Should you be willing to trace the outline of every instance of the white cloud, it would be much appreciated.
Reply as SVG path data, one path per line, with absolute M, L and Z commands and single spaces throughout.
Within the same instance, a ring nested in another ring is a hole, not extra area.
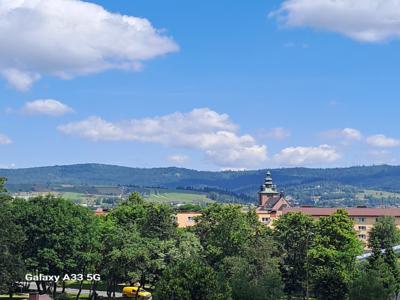
M 22 113 L 32 115 L 40 115 L 59 116 L 63 115 L 67 113 L 73 112 L 73 109 L 65 104 L 57 100 L 51 99 L 40 99 L 33 101 L 25 103 L 25 104 L 21 110 Z
M 291 136 L 291 132 L 287 129 L 282 127 L 274 127 L 276 128 L 272 128 L 261 133 L 261 136 L 267 138 L 279 140 L 282 140 L 287 138 Z
M 0 169 L 12 169 L 16 168 L 16 164 L 14 163 L 10 163 L 12 164 L 0 164 Z
M 376 147 L 387 148 L 396 147 L 400 146 L 400 140 L 398 139 L 388 137 L 382 134 L 377 134 L 379 135 L 373 135 L 368 137 L 367 139 L 367 143 L 372 146 Z
M 356 129 L 350 128 L 345 128 L 342 130 L 342 134 L 344 138 L 352 140 L 360 140 L 362 139 L 362 135 L 360 131 Z
M 176 148 L 187 148 L 200 150 L 205 154 L 206 158 L 217 165 L 226 168 L 256 167 L 267 158 L 267 149 L 265 145 L 258 145 L 252 135 L 239 135 L 235 124 L 231 122 L 228 114 L 220 114 L 207 108 L 199 108 L 186 113 L 178 112 L 164 116 L 131 120 L 119 122 L 109 122 L 98 117 L 90 117 L 84 120 L 59 126 L 58 130 L 66 134 L 73 135 L 95 141 L 136 141 L 156 143 Z
M 1 74 L 9 83 L 10 84 L 18 90 L 23 91 L 25 91 L 29 89 L 36 80 L 40 79 L 40 75 L 39 74 L 26 72 L 11 68 L 12 69 L 7 69 L 1 70 Z
M 172 155 L 168 157 L 168 161 L 172 163 L 174 163 L 180 165 L 185 164 L 189 159 L 189 157 L 185 155 Z
M 322 164 L 331 163 L 336 161 L 341 157 L 334 148 L 328 145 L 321 145 L 317 147 L 289 147 L 282 150 L 274 156 L 274 160 L 278 163 L 282 165 L 287 165 L 296 166 L 307 165 Z
M 396 0 L 287 0 L 283 2 L 278 10 L 271 13 L 270 16 L 275 16 L 285 25 L 291 27 L 307 27 L 340 33 L 357 40 L 365 42 L 377 42 L 400 37 L 400 1 Z
M 320 135 L 325 138 L 342 138 L 349 141 L 358 141 L 362 140 L 363 136 L 361 132 L 359 130 L 352 128 L 345 128 L 343 129 L 335 129 L 323 132 Z
M 0 133 L 0 145 L 7 145 L 12 143 L 12 141 L 9 137 L 4 134 Z
M 147 19 L 107 12 L 102 6 L 78 0 L 1 0 L 0 5 L 0 73 L 11 85 L 20 90 L 26 90 L 43 75 L 49 75 L 64 78 L 70 78 L 80 75 L 95 73 L 111 69 L 138 70 L 142 62 L 178 50 L 177 44 L 170 38 L 164 35 L 162 31 L 155 29 Z

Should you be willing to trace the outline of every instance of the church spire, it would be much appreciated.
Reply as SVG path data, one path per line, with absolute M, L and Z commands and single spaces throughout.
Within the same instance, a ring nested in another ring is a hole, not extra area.
M 265 178 L 264 183 L 261 187 L 261 189 L 260 193 L 273 195 L 278 194 L 278 192 L 276 187 L 277 186 L 273 184 L 272 176 L 270 171 L 268 171 Z

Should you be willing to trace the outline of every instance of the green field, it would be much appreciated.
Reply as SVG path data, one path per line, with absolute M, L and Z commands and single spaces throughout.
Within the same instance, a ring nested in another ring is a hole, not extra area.
M 93 186 L 89 187 L 75 186 L 57 186 L 51 191 L 31 191 L 21 195 L 15 194 L 15 196 L 31 197 L 44 196 L 48 194 L 52 194 L 55 196 L 60 196 L 77 204 L 90 206 L 101 205 L 114 205 L 120 201 L 122 195 L 122 198 L 127 198 L 129 194 L 136 191 L 142 194 L 145 200 L 150 202 L 164 204 L 195 204 L 202 205 L 215 202 L 207 197 L 206 193 L 187 190 L 177 190 L 173 189 L 145 187 L 143 188 L 133 188 L 123 191 L 120 187 L 106 186 Z
M 61 196 L 66 199 L 71 200 L 84 200 L 86 199 L 86 195 L 81 193 L 71 192 L 64 192 L 66 193 L 61 193 Z
M 206 195 L 201 193 L 171 192 L 162 192 L 164 193 L 152 194 L 149 196 L 145 197 L 146 200 L 151 202 L 158 203 L 169 203 L 174 202 L 172 203 L 193 204 L 198 204 L 213 203 L 214 201 L 206 197 Z
M 400 193 L 396 193 L 383 191 L 373 190 L 365 190 L 356 194 L 356 199 L 359 200 L 363 200 L 367 197 L 372 197 L 378 199 L 389 199 L 387 198 L 395 199 L 399 199 L 400 201 Z

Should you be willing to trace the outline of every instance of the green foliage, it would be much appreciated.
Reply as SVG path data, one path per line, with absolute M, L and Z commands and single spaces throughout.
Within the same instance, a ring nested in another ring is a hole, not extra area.
M 25 238 L 20 226 L 16 225 L 11 206 L 11 200 L 6 196 L 0 194 L 0 218 L 1 222 L 0 231 L 0 293 L 13 293 L 17 286 L 16 282 L 23 279 L 25 269 L 21 255 L 21 252 Z
M 346 299 L 352 281 L 356 270 L 356 256 L 362 253 L 362 246 L 357 238 L 353 227 L 353 223 L 349 218 L 345 210 L 339 209 L 336 213 L 330 216 L 321 218 L 317 223 L 314 246 L 309 250 L 310 266 L 314 288 L 314 292 L 318 299 L 330 299 L 335 300 Z
M 6 178 L 0 177 L 0 193 L 3 193 L 7 191 L 5 188 L 5 184 L 7 180 Z
M 225 293 L 223 288 L 222 288 L 217 274 L 214 270 L 198 257 L 194 257 L 178 262 L 169 266 L 164 273 L 161 281 L 157 284 L 154 299 L 159 300 L 169 299 L 174 300 L 229 300 L 230 298 L 229 293 Z
M 13 213 L 16 221 L 22 228 L 26 237 L 26 241 L 23 250 L 23 256 L 28 270 L 50 275 L 57 274 L 61 275 L 71 273 L 86 273 L 98 258 L 95 253 L 98 246 L 96 220 L 93 214 L 89 210 L 75 205 L 70 202 L 60 198 L 56 198 L 52 196 L 34 198 L 28 201 L 18 199 L 13 202 Z
M 238 256 L 226 257 L 223 262 L 221 269 L 223 276 L 223 280 L 229 283 L 232 291 L 232 298 L 235 300 L 271 300 L 280 299 L 283 295 L 283 285 L 279 268 L 278 258 L 276 257 L 277 251 L 274 241 L 266 232 L 258 232 L 248 243 L 245 247 L 242 256 Z
M 142 287 L 146 284 L 154 285 L 159 280 L 169 261 L 173 259 L 176 254 L 175 248 L 176 244 L 174 239 L 177 237 L 177 229 L 173 215 L 173 211 L 170 207 L 163 205 L 158 205 L 144 202 L 138 193 L 133 193 L 126 202 L 122 203 L 114 209 L 106 218 L 103 225 L 102 244 L 103 244 L 102 253 L 104 260 L 102 268 L 109 287 L 109 292 L 114 291 L 117 283 L 123 281 L 134 283 L 139 282 Z
M 281 267 L 282 276 L 285 283 L 285 292 L 290 295 L 295 295 L 306 296 L 309 285 L 309 268 L 308 251 L 313 245 L 315 233 L 315 224 L 312 218 L 301 213 L 291 213 L 281 216 L 274 224 L 274 235 L 279 245 L 282 254 Z
M 241 206 L 231 205 L 223 205 L 215 204 L 204 209 L 202 214 L 198 219 L 197 225 L 193 228 L 199 239 L 205 251 L 208 262 L 214 266 L 219 264 L 225 257 L 232 256 L 239 256 L 241 255 L 246 244 L 252 236 L 254 232 L 254 228 L 260 225 L 255 214 L 251 212 L 243 214 Z
M 373 265 L 369 265 L 366 267 L 362 268 L 358 275 L 353 282 L 350 289 L 349 300 L 390 300 L 394 298 L 395 292 L 396 280 L 386 264 L 381 258 L 380 258 L 375 261 Z
M 356 256 L 362 252 L 362 247 L 356 236 L 352 222 L 345 211 L 339 210 L 333 215 L 314 221 L 309 217 L 299 213 L 287 214 L 274 223 L 274 230 L 269 229 L 259 222 L 254 209 L 244 213 L 241 206 L 214 204 L 203 209 L 202 215 L 195 226 L 187 229 L 177 228 L 172 207 L 145 202 L 137 192 L 113 209 L 108 215 L 96 218 L 92 212 L 63 199 L 50 196 L 36 198 L 29 200 L 13 199 L 5 194 L 0 195 L 0 288 L 1 292 L 13 292 L 26 270 L 45 274 L 100 273 L 110 297 L 119 290 L 119 284 L 136 284 L 154 290 L 154 299 L 204 299 L 261 300 L 305 297 L 309 294 L 320 299 L 334 300 L 351 299 L 390 299 L 399 289 L 398 265 L 396 257 L 391 248 L 398 240 L 398 232 L 392 218 L 384 218 L 378 221 L 371 233 L 370 243 L 374 254 L 365 268 L 357 271 Z M 383 246 L 386 250 L 383 254 L 380 250 Z M 91 288 L 96 290 L 96 285 L 92 284 Z
M 199 205 L 193 204 L 184 204 L 186 205 L 182 205 L 177 208 L 177 211 L 182 212 L 193 211 L 198 212 L 202 211 L 203 207 Z
M 380 252 L 381 249 L 387 249 L 391 248 L 396 245 L 400 242 L 400 230 L 396 226 L 394 217 L 386 216 L 378 218 L 372 229 L 369 235 L 368 246 L 376 252 Z
M 398 260 L 392 248 L 392 247 L 400 243 L 400 232 L 395 223 L 395 219 L 392 217 L 383 217 L 378 219 L 371 231 L 369 238 L 369 246 L 372 250 L 372 255 L 369 260 L 369 264 L 371 265 L 371 268 L 382 269 L 381 265 L 386 263 L 386 266 L 395 280 L 394 290 L 399 294 L 400 288 L 400 268 Z M 384 250 L 384 253 L 381 251 Z

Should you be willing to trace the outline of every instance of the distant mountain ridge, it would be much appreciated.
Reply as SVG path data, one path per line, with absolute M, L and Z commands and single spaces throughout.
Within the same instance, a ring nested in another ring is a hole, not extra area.
M 229 171 L 212 172 L 208 171 L 198 171 L 189 169 L 173 167 L 163 168 L 135 168 L 111 165 L 97 164 L 77 164 L 71 165 L 41 167 L 18 169 L 0 169 L 0 177 L 7 177 L 9 185 L 47 185 L 62 184 L 85 185 L 125 185 L 148 186 L 157 186 L 169 188 L 190 187 L 200 188 L 205 187 L 212 187 L 237 192 L 254 193 L 262 183 L 264 177 L 267 170 Z M 380 165 L 376 166 L 367 166 L 323 169 L 311 168 L 293 168 L 271 169 L 274 181 L 280 189 L 289 189 L 295 186 L 310 186 L 322 184 L 328 184 L 346 185 L 364 188 L 396 192 L 400 192 L 400 166 Z

